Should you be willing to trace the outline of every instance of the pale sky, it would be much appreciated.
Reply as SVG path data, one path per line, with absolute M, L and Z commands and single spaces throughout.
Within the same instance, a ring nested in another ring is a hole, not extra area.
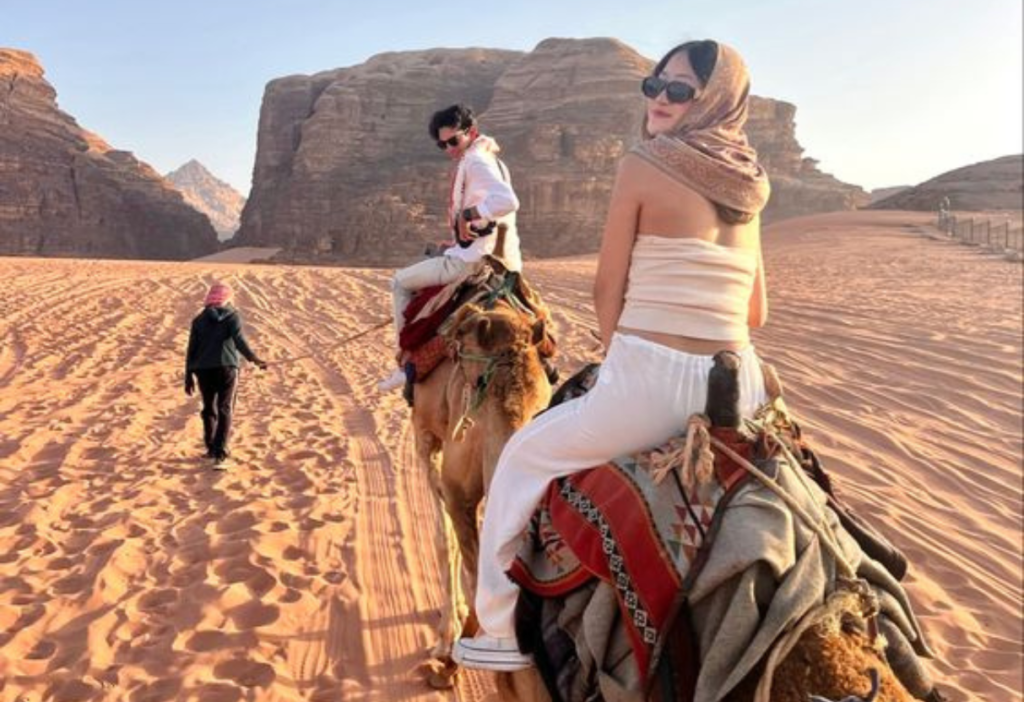
M 30 50 L 40 59 L 64 109 L 117 148 L 130 150 L 163 173 L 195 158 L 247 196 L 254 160 L 259 109 L 265 84 L 276 77 L 355 65 L 382 51 L 471 46 L 528 50 L 547 37 L 614 36 L 653 59 L 684 39 L 713 38 L 736 46 L 750 67 L 754 93 L 795 103 L 798 139 L 823 170 L 865 188 L 918 183 L 953 168 L 1022 151 L 1023 85 L 1022 0 L 734 0 L 525 0 L 430 3 L 419 0 L 355 2 L 320 0 L 179 0 L 161 3 L 137 0 L 0 0 L 0 46 Z

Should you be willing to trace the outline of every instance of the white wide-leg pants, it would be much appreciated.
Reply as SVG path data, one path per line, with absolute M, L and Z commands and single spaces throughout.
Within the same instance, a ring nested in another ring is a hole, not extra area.
M 404 325 L 404 312 L 416 291 L 428 287 L 451 283 L 463 277 L 471 265 L 462 259 L 443 255 L 424 260 L 395 272 L 392 284 L 394 325 L 396 340 Z
M 501 456 L 488 492 L 481 537 L 479 568 L 475 611 L 485 633 L 500 637 L 514 637 L 514 611 L 519 589 L 505 574 L 520 547 L 521 538 L 536 507 L 551 481 L 623 455 L 657 446 L 683 430 L 691 414 L 705 410 L 709 372 L 713 366 L 713 357 L 685 353 L 635 336 L 615 334 L 595 386 L 586 395 L 545 412 L 511 437 Z M 762 372 L 753 346 L 740 352 L 740 410 L 748 418 L 766 400 Z

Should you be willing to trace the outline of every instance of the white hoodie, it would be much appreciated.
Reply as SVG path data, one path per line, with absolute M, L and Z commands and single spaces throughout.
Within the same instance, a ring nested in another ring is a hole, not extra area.
M 504 247 L 504 258 L 510 270 L 519 271 L 522 267 L 520 247 L 516 226 L 516 211 L 519 207 L 519 201 L 512 188 L 509 173 L 497 156 L 500 148 L 494 139 L 480 134 L 459 161 L 453 187 L 452 206 L 449 215 L 449 224 L 454 225 L 463 210 L 474 206 L 482 218 L 474 224 L 482 226 L 491 221 L 507 225 Z M 478 261 L 486 254 L 493 252 L 498 237 L 495 233 L 476 239 L 469 247 L 463 248 L 457 244 L 446 251 L 446 255 L 470 262 Z

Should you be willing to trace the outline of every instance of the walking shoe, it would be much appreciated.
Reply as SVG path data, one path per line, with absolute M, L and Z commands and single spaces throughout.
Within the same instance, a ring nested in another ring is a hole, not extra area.
M 453 648 L 452 657 L 456 663 L 466 668 L 508 672 L 512 672 L 529 668 L 533 666 L 532 656 L 520 653 L 516 638 L 501 638 L 482 634 L 474 638 L 463 638 L 458 640 Z
M 380 392 L 390 392 L 404 386 L 406 382 L 406 375 L 403 369 L 399 369 L 378 383 L 378 388 Z

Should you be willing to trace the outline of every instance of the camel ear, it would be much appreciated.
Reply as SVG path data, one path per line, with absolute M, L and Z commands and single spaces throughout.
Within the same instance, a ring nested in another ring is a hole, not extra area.
M 474 304 L 467 304 L 459 307 L 451 317 L 443 323 L 441 330 L 444 336 L 448 337 L 450 340 L 469 330 L 463 329 L 462 328 L 468 318 L 482 310 Z
M 545 340 L 546 326 L 545 319 L 541 318 L 534 322 L 531 328 L 531 345 L 537 346 Z
M 490 350 L 507 346 L 515 341 L 515 330 L 506 319 L 499 317 L 492 317 L 483 315 L 476 324 L 476 341 L 482 349 Z

